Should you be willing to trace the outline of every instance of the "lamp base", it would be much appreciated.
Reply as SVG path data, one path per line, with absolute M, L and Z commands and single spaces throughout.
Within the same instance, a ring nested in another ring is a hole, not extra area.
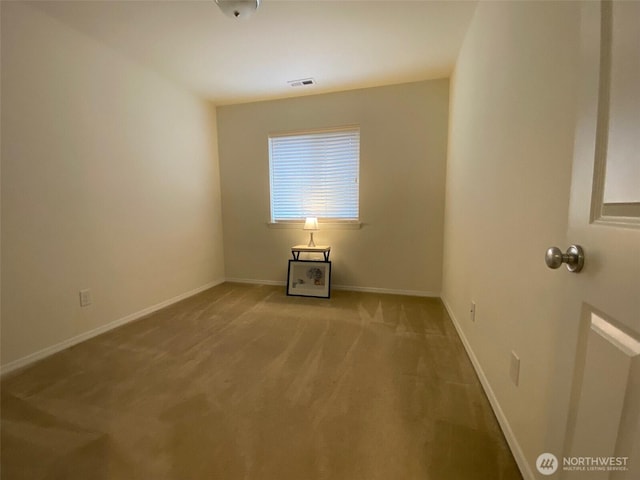
M 310 232 L 310 238 L 309 242 L 307 246 L 310 247 L 314 247 L 316 246 L 313 238 L 313 232 Z

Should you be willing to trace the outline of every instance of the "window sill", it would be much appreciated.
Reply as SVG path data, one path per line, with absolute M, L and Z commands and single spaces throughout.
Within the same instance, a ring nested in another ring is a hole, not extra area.
M 361 229 L 363 224 L 361 221 L 334 221 L 332 222 L 319 222 L 319 230 L 335 230 L 339 229 L 346 230 Z M 283 229 L 297 229 L 302 230 L 304 225 L 304 221 L 284 221 L 280 222 L 267 222 L 268 228 Z

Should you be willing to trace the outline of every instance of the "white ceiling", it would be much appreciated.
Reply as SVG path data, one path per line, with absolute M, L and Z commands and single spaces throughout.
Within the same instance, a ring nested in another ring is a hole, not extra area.
M 249 20 L 239 21 L 226 17 L 212 0 L 138 1 L 49 1 L 29 2 L 69 26 L 105 44 L 218 104 L 225 104 L 319 93 L 445 77 L 449 75 L 475 7 L 475 1 L 387 0 L 354 1 L 306 0 L 287 1 L 263 0 L 259 9 Z M 291 88 L 286 81 L 314 77 L 316 86 Z

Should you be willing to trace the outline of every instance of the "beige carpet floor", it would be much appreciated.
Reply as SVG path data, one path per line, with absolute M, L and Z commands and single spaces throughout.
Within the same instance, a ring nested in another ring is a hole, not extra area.
M 1 380 L 1 479 L 6 480 L 37 479 L 58 480 L 177 480 L 242 479 L 265 480 L 410 480 L 481 480 L 522 479 L 482 389 L 448 315 L 438 299 L 333 291 L 331 300 L 285 296 L 284 287 L 231 284 L 227 283 L 61 352 Z

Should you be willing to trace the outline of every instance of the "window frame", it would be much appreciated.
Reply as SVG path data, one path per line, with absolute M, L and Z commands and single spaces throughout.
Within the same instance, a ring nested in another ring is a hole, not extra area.
M 356 161 L 357 209 L 357 218 L 347 218 L 327 217 L 317 216 L 319 223 L 321 223 L 323 228 L 361 228 L 360 187 L 360 143 L 361 129 L 359 124 L 351 124 L 335 127 L 293 130 L 273 132 L 268 134 L 269 179 L 269 195 L 270 217 L 268 224 L 270 227 L 283 228 L 297 228 L 304 223 L 305 218 L 287 219 L 276 219 L 274 213 L 274 200 L 273 196 L 274 186 L 273 170 L 272 147 L 272 139 L 282 137 L 291 137 L 300 136 L 319 135 L 343 132 L 357 132 L 358 140 L 358 152 Z M 316 216 L 310 214 L 307 216 Z

